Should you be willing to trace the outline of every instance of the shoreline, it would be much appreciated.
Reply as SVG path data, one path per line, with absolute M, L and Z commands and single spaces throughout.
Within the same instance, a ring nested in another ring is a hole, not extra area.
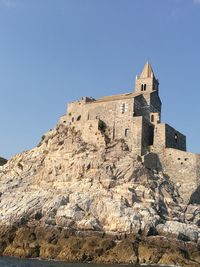
M 92 265 L 97 267 L 97 266 L 101 265 L 102 266 L 111 266 L 116 265 L 114 266 L 119 266 L 123 267 L 130 266 L 130 264 L 106 264 L 85 262 L 84 263 L 78 262 L 72 262 L 60 261 L 55 259 L 51 259 L 33 258 L 21 258 L 13 256 L 0 256 L 0 260 L 3 259 L 8 260 L 6 259 L 13 261 L 32 261 L 36 262 L 49 263 L 47 262 L 54 263 L 63 264 L 70 265 L 68 264 L 75 266 L 82 264 L 84 264 L 84 266 L 88 266 L 88 267 Z M 182 267 L 179 265 L 174 265 L 152 264 L 148 264 L 142 263 L 144 264 L 135 264 L 133 265 L 131 264 L 134 267 L 141 267 L 145 266 L 152 267 Z
M 169 237 L 156 235 L 148 236 L 136 235 L 132 234 L 126 235 L 120 235 L 112 236 L 105 233 L 104 235 L 90 232 L 89 233 L 78 231 L 78 235 L 70 235 L 68 230 L 56 227 L 28 226 L 27 225 L 16 228 L 7 229 L 4 233 L 4 241 L 2 237 L 2 226 L 1 229 L 1 244 L 5 244 L 3 249 L 1 245 L 1 256 L 30 259 L 71 263 L 104 264 L 118 264 L 122 265 L 139 264 L 143 266 L 146 264 L 152 266 L 160 266 L 161 264 L 164 266 L 182 266 L 198 267 L 199 252 L 197 244 L 193 242 L 186 242 Z

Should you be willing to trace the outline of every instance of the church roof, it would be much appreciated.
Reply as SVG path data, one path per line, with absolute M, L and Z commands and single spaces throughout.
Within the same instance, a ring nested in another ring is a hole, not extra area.
M 94 103 L 104 102 L 113 101 L 127 99 L 133 98 L 139 95 L 141 95 L 141 92 L 137 93 L 133 92 L 135 93 L 131 93 L 121 94 L 116 95 L 101 97 L 101 98 L 94 100 L 96 101 L 91 102 L 91 104 Z M 88 104 L 90 104 L 89 102 Z
M 140 78 L 146 78 L 155 77 L 152 67 L 148 61 L 147 61 L 144 67 L 140 76 Z

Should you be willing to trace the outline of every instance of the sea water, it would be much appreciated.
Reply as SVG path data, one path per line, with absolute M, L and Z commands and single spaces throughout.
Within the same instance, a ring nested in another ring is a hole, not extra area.
M 86 263 L 88 264 L 80 263 L 69 263 L 53 261 L 47 261 L 31 259 L 18 259 L 10 257 L 0 257 L 0 267 L 94 267 L 118 267 L 129 266 L 134 267 L 138 267 L 142 265 L 110 265 L 94 264 Z M 152 267 L 152 265 L 145 265 L 145 267 Z M 153 265 L 158 267 L 160 267 L 157 265 Z M 164 267 L 163 264 L 162 267 Z M 169 266 L 164 266 L 167 267 Z

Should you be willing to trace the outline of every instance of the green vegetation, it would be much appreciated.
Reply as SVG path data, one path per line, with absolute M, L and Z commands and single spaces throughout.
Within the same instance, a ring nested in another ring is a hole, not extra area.
M 7 160 L 1 157 L 0 158 L 0 166 L 1 166 L 7 163 Z

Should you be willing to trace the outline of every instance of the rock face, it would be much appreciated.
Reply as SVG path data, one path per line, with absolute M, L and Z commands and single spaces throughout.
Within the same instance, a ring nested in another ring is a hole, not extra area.
M 0 167 L 0 251 L 2 255 L 12 255 L 22 257 L 34 257 L 51 258 L 70 261 L 86 261 L 112 263 L 146 263 L 175 264 L 183 266 L 200 266 L 200 207 L 196 205 L 185 205 L 180 197 L 178 189 L 168 176 L 158 169 L 149 169 L 144 166 L 141 159 L 130 152 L 124 140 L 118 140 L 111 143 L 105 138 L 105 143 L 100 146 L 84 142 L 81 136 L 81 131 L 77 132 L 73 129 L 58 123 L 55 129 L 48 132 L 42 139 L 39 145 L 35 148 L 15 156 L 5 165 Z

